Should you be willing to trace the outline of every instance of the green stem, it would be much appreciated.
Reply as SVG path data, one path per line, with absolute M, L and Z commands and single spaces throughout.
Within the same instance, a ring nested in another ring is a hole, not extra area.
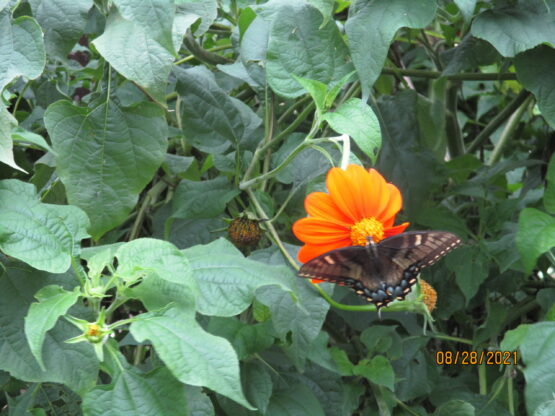
M 191 53 L 195 57 L 200 61 L 206 63 L 210 65 L 225 64 L 231 63 L 232 61 L 224 57 L 204 49 L 197 43 L 192 34 L 190 30 L 188 30 L 184 38 L 184 45 Z M 180 64 L 185 58 L 182 60 L 177 62 L 176 64 Z
M 483 395 L 487 395 L 487 385 L 486 370 L 486 366 L 485 364 L 482 364 L 478 365 L 479 388 L 479 394 Z
M 27 82 L 20 92 L 16 101 L 13 108 L 12 114 L 15 116 L 20 103 L 27 89 L 29 88 L 33 81 L 31 80 L 28 82 Z
M 457 112 L 458 92 L 460 87 L 460 83 L 449 83 L 446 94 L 446 106 L 448 110 L 446 119 L 447 143 L 450 157 L 453 158 L 464 154 L 464 144 L 462 134 L 457 116 Z
M 463 81 L 476 80 L 487 81 L 489 80 L 494 81 L 513 80 L 517 80 L 516 73 L 462 73 L 450 75 L 442 75 L 442 73 L 437 71 L 422 70 L 391 68 L 383 68 L 380 74 L 389 75 L 400 75 L 434 79 L 443 77 L 449 80 L 458 80 Z
M 88 277 L 86 273 L 83 268 L 79 262 L 79 258 L 72 256 L 71 259 L 71 265 L 80 283 L 81 287 L 84 287 Z
M 472 153 L 478 149 L 500 125 L 502 125 L 521 105 L 531 93 L 525 90 L 522 90 L 517 97 L 516 97 L 502 110 L 498 113 L 476 137 L 467 149 L 467 153 Z
M 300 99 L 292 105 L 280 116 L 278 120 L 278 124 L 280 124 L 285 121 L 285 119 L 299 107 L 308 103 L 311 99 L 312 98 L 308 95 L 307 95 Z
M 511 371 L 512 366 L 508 368 L 507 375 L 508 379 L 507 384 L 507 392 L 508 408 L 511 415 L 513 416 L 515 415 L 514 400 L 513 382 L 513 378 L 511 376 Z
M 204 50 L 207 53 L 214 54 L 212 53 L 217 52 L 223 50 L 232 49 L 233 47 L 231 44 L 229 45 L 222 45 L 216 46 L 212 48 Z M 174 65 L 178 65 L 197 59 L 202 60 L 193 54 L 190 55 L 180 60 L 175 62 Z M 215 55 L 218 56 L 220 55 Z
M 314 102 L 311 102 L 297 117 L 289 126 L 277 135 L 275 137 L 272 141 L 265 146 L 273 145 L 276 142 L 287 136 L 295 130 L 306 118 L 310 113 L 314 110 L 315 106 Z
M 300 188 L 299 186 L 294 186 L 290 191 L 287 197 L 273 217 L 269 220 L 266 222 L 272 222 L 276 220 L 282 213 L 292 198 L 295 194 Z
M 469 345 L 473 345 L 473 343 L 471 340 L 464 338 L 456 337 L 443 334 L 435 333 L 429 335 L 434 338 L 443 340 L 456 342 L 465 344 Z
M 517 110 L 511 115 L 506 125 L 501 134 L 499 139 L 494 148 L 486 165 L 490 166 L 494 164 L 499 161 L 508 142 L 513 136 L 524 113 L 527 109 L 533 97 L 532 95 L 528 95 Z
M 412 415 L 416 416 L 420 416 L 420 414 L 416 412 L 399 399 L 395 396 L 395 400 L 398 405 L 404 409 L 404 410 Z

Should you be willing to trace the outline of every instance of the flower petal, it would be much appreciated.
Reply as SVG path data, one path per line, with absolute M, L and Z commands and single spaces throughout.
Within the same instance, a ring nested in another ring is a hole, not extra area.
M 336 205 L 354 224 L 363 218 L 363 213 L 360 208 L 362 204 L 361 190 L 357 179 L 359 175 L 356 168 L 363 170 L 363 168 L 357 165 L 349 165 L 346 171 L 339 168 L 333 168 L 328 172 L 326 183 L 331 197 Z
M 392 227 L 384 229 L 384 238 L 390 237 L 397 234 L 404 232 L 410 223 L 406 222 L 399 225 Z
M 343 240 L 349 237 L 350 233 L 349 229 L 329 221 L 325 219 L 312 217 L 306 217 L 300 219 L 293 224 L 293 232 L 298 239 L 306 243 L 313 244 L 322 244 L 335 242 L 339 240 Z
M 402 207 L 402 198 L 401 194 L 399 190 L 395 185 L 388 183 L 387 186 L 389 197 L 388 201 L 383 211 L 379 215 L 378 219 L 383 223 L 385 223 L 389 220 L 395 217 Z
M 308 195 L 305 200 L 305 209 L 310 216 L 323 218 L 342 226 L 347 227 L 353 224 L 348 217 L 338 208 L 329 194 L 322 192 L 313 192 Z
M 346 247 L 351 245 L 350 239 L 344 239 L 332 243 L 326 244 L 306 244 L 299 250 L 298 255 L 298 259 L 301 263 L 305 263 L 314 258 L 331 250 L 338 249 L 336 248 Z

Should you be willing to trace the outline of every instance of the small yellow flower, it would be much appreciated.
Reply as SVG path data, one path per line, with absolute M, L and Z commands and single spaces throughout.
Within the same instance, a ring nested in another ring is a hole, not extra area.
M 430 313 L 435 308 L 437 300 L 437 293 L 433 287 L 428 283 L 422 279 L 420 279 L 420 288 L 423 295 L 423 301 Z

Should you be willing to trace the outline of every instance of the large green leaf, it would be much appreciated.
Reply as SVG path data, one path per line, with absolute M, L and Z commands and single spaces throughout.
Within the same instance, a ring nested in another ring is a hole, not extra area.
M 555 44 L 555 28 L 553 11 L 546 2 L 538 0 L 526 0 L 509 6 L 485 11 L 478 15 L 473 22 L 471 30 L 474 36 L 489 41 L 504 57 L 513 57 L 519 53 L 532 48 L 542 43 L 548 43 Z
M 203 35 L 210 27 L 210 26 L 218 16 L 218 4 L 217 0 L 174 0 L 177 8 L 177 16 L 196 15 L 202 20 L 194 32 L 197 37 Z
M 25 16 L 11 21 L 8 10 L 0 11 L 0 91 L 15 78 L 19 76 L 23 76 L 32 79 L 38 77 L 42 72 L 45 66 L 46 60 L 41 28 L 33 18 Z
M 26 262 L 35 268 L 55 273 L 64 273 L 70 266 L 72 257 L 79 255 L 80 249 L 80 241 L 89 236 L 86 232 L 89 222 L 84 212 L 74 206 L 43 204 L 35 193 L 35 187 L 31 184 L 12 179 L 0 182 L 0 237 L 0 248 L 7 254 Z
M 193 145 L 203 151 L 214 153 L 222 153 L 232 145 L 237 147 L 243 142 L 249 139 L 261 123 L 260 118 L 247 106 L 242 102 L 232 97 L 217 84 L 212 73 L 203 67 L 196 67 L 186 70 L 175 69 L 178 80 L 176 89 L 183 99 L 182 121 L 184 133 Z
M 76 328 L 63 320 L 59 320 L 55 327 L 46 333 L 42 349 L 42 355 L 45 371 L 41 369 L 30 348 L 24 330 L 24 319 L 27 314 L 31 304 L 35 301 L 34 296 L 37 291 L 46 285 L 59 285 L 69 289 L 68 283 L 77 283 L 71 274 L 53 275 L 33 269 L 23 264 L 3 261 L 5 268 L 0 268 L 0 346 L 0 369 L 7 371 L 14 377 L 23 381 L 63 383 L 76 392 L 83 393 L 93 387 L 96 382 L 99 364 L 91 346 L 86 343 L 65 343 L 66 340 L 79 334 Z
M 547 211 L 555 216 L 555 153 L 551 158 L 549 163 L 547 172 L 546 177 L 547 184 L 544 195 L 543 199 L 544 205 Z
M 533 208 L 526 208 L 519 214 L 519 224 L 516 239 L 516 243 L 521 255 L 524 266 L 528 272 L 532 270 L 536 263 L 537 258 L 542 254 L 555 247 L 555 217 L 542 212 Z
M 66 189 L 69 202 L 80 207 L 88 214 L 91 221 L 90 234 L 96 239 L 125 220 L 137 201 L 139 193 L 151 179 L 156 170 L 162 163 L 166 147 L 167 127 L 162 110 L 153 103 L 144 103 L 128 108 L 122 108 L 110 100 L 88 108 L 77 107 L 67 101 L 59 101 L 49 106 L 45 114 L 45 123 L 57 154 L 57 171 Z
M 183 219 L 202 219 L 215 218 L 225 210 L 226 204 L 239 194 L 239 190 L 234 188 L 225 177 L 221 176 L 214 179 L 202 181 L 198 181 L 182 180 L 177 187 L 173 200 L 173 210 L 172 217 Z
M 155 40 L 151 35 L 149 28 L 121 17 L 115 10 L 108 18 L 105 31 L 101 36 L 95 39 L 93 43 L 99 52 L 119 73 L 143 87 L 154 99 L 161 103 L 165 103 L 166 86 L 173 60 L 173 54 Z
M 470 21 L 473 15 L 477 0 L 454 0 L 454 3 L 457 5 L 464 17 L 465 21 Z
M 515 63 L 518 78 L 525 88 L 531 91 L 537 99 L 538 106 L 546 120 L 554 129 L 555 125 L 555 82 L 552 76 L 552 70 L 555 64 L 555 51 L 552 47 L 546 46 L 541 46 L 529 51 L 527 51 L 516 56 Z
M 178 308 L 169 308 L 162 312 L 142 314 L 136 317 L 130 328 L 131 333 L 140 342 L 149 339 L 158 354 L 176 378 L 185 383 L 197 386 L 205 386 L 227 397 L 248 408 L 253 409 L 243 395 L 239 375 L 239 365 L 236 353 L 228 341 L 205 332 L 195 319 L 195 309 Z
M 11 131 L 13 126 L 17 125 L 17 121 L 7 110 L 0 101 L 0 162 L 26 173 L 25 170 L 18 166 L 14 159 L 13 150 L 13 141 L 11 135 Z
M 45 45 L 46 51 L 49 56 L 65 61 L 69 52 L 83 33 L 87 22 L 87 17 L 89 9 L 93 6 L 93 0 L 58 0 L 54 1 L 46 0 L 29 0 L 34 15 L 44 32 Z
M 535 409 L 547 400 L 552 400 L 554 391 L 553 387 L 555 384 L 555 322 L 542 322 L 530 325 L 521 325 L 514 330 L 507 333 L 501 345 L 503 349 L 507 349 L 512 350 L 518 347 L 520 351 L 519 356 L 524 364 L 523 371 L 526 381 L 525 391 L 526 403 L 526 407 L 529 415 L 534 414 Z
M 174 0 L 151 0 L 147 2 L 139 2 L 132 0 L 114 0 L 115 5 L 123 18 L 138 25 L 153 39 L 169 51 L 175 53 L 173 46 L 172 39 L 172 28 L 175 12 Z
M 346 134 L 352 137 L 361 150 L 375 163 L 381 144 L 381 134 L 379 122 L 375 114 L 371 108 L 361 100 L 357 98 L 352 98 L 342 104 L 332 112 L 324 114 L 323 119 L 327 121 L 334 130 L 341 134 Z
M 488 275 L 489 271 L 489 263 L 488 259 L 478 247 L 472 246 L 463 246 L 456 250 L 447 257 L 447 264 L 450 269 L 455 272 L 457 284 L 465 296 L 467 304 L 474 296 L 478 291 L 480 285 L 484 282 Z
M 349 17 L 346 23 L 345 28 L 349 41 L 349 47 L 354 64 L 361 82 L 363 102 L 367 100 L 372 86 L 378 77 L 384 64 L 390 44 L 395 34 L 400 27 L 422 28 L 428 25 L 434 17 L 437 5 L 435 0 L 424 0 L 416 2 L 409 0 L 380 0 L 372 1 L 358 0 L 349 8 Z
M 370 360 L 363 360 L 354 367 L 353 372 L 356 375 L 362 376 L 373 383 L 387 387 L 391 390 L 394 388 L 395 376 L 393 369 L 387 358 L 381 355 L 377 355 Z
M 254 296 L 254 291 L 261 286 L 270 285 L 277 285 L 292 291 L 289 280 L 284 276 L 291 276 L 291 272 L 288 268 L 281 266 L 269 266 L 259 262 L 247 259 L 227 240 L 219 239 L 209 244 L 195 246 L 183 251 L 190 263 L 201 294 L 197 299 L 199 312 L 205 315 L 224 316 L 233 316 L 243 311 L 252 303 Z M 290 296 L 289 292 L 284 292 L 286 296 Z
M 144 374 L 137 369 L 126 364 L 124 369 L 113 377 L 109 385 L 100 385 L 86 393 L 83 399 L 83 410 L 85 416 L 135 416 L 139 413 L 143 415 L 172 416 L 180 414 L 187 415 L 184 411 L 187 407 L 186 395 L 182 384 L 174 378 L 167 368 L 160 368 Z
M 55 285 L 49 285 L 40 289 L 34 296 L 39 302 L 32 303 L 25 319 L 25 333 L 33 354 L 43 371 L 46 370 L 42 357 L 41 349 L 45 338 L 46 333 L 54 327 L 59 317 L 65 314 L 75 303 L 79 296 L 79 288 L 72 291 L 66 291 L 62 287 Z
M 475 416 L 475 408 L 470 403 L 459 400 L 452 400 L 438 407 L 434 413 L 434 416 Z
M 335 23 L 330 21 L 321 28 L 322 22 L 322 16 L 317 9 L 303 2 L 286 2 L 278 10 L 273 19 L 268 42 L 266 70 L 269 84 L 276 93 L 286 97 L 296 97 L 304 94 L 304 89 L 291 75 L 322 82 L 327 85 L 339 80 L 352 71 L 352 66 L 348 60 L 348 50 Z
M 306 386 L 300 383 L 295 383 L 275 391 L 271 398 L 266 415 L 271 416 L 325 416 L 324 410 L 312 391 Z

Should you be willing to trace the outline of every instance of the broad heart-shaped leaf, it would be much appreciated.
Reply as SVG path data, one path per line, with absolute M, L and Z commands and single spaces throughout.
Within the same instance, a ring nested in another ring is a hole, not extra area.
M 255 261 L 247 259 L 227 240 L 221 238 L 207 245 L 198 245 L 182 251 L 190 263 L 201 294 L 197 299 L 197 309 L 201 314 L 215 316 L 232 316 L 241 313 L 253 302 L 255 289 L 267 285 L 277 285 L 288 291 L 293 291 L 295 286 L 291 286 L 291 280 L 285 277 L 293 275 L 291 270 L 284 266 L 271 266 Z M 284 292 L 287 296 L 291 296 L 288 292 Z
M 102 56 L 122 75 L 138 84 L 159 103 L 165 103 L 166 86 L 172 63 L 174 58 L 172 53 L 151 37 L 148 28 L 123 18 L 114 10 L 108 17 L 104 33 L 92 42 Z
M 303 2 L 285 2 L 273 18 L 273 23 L 271 27 L 267 52 L 267 61 L 266 68 L 268 81 L 274 91 L 280 95 L 291 98 L 298 97 L 304 93 L 304 89 L 291 75 L 322 82 L 327 85 L 339 80 L 352 71 L 353 67 L 349 61 L 347 48 L 335 23 L 330 21 L 321 28 L 322 16 L 317 9 Z
M 251 136 L 261 123 L 260 118 L 248 107 L 240 101 L 232 97 L 217 84 L 213 74 L 204 67 L 198 66 L 187 70 L 176 68 L 175 72 L 178 80 L 176 89 L 183 99 L 182 121 L 184 133 L 192 145 L 203 151 L 213 153 L 222 153 L 232 145 L 237 147 Z
M 176 378 L 185 383 L 197 386 L 205 386 L 225 396 L 250 409 L 255 410 L 244 397 L 241 386 L 239 374 L 239 363 L 236 354 L 228 340 L 210 334 L 202 329 L 195 319 L 195 310 L 183 308 L 169 308 L 162 312 L 155 313 L 151 312 L 136 316 L 130 327 L 130 331 L 137 341 L 142 342 L 149 339 L 157 353 Z
M 394 387 L 395 375 L 389 361 L 383 355 L 378 355 L 369 360 L 365 359 L 360 362 L 354 367 L 353 372 L 355 375 L 359 375 L 364 377 L 371 382 L 380 385 L 387 387 L 392 391 Z
M 349 16 L 345 28 L 349 41 L 349 49 L 362 86 L 362 100 L 366 102 L 372 86 L 382 70 L 390 44 L 395 34 L 400 27 L 422 28 L 428 25 L 434 17 L 437 5 L 436 0 L 424 0 L 416 2 L 409 0 L 381 0 L 369 2 L 364 0 L 358 0 L 350 7 Z
M 134 107 L 126 108 L 118 107 L 115 102 L 107 101 L 90 108 L 77 107 L 68 101 L 59 101 L 49 106 L 45 114 L 45 124 L 57 153 L 57 172 L 65 186 L 69 203 L 81 208 L 88 214 L 91 221 L 90 233 L 94 239 L 98 239 L 107 231 L 124 221 L 137 202 L 138 195 L 151 179 L 156 170 L 162 164 L 167 143 L 167 125 L 162 110 L 153 103 L 142 103 Z
M 553 400 L 553 387 L 555 384 L 555 322 L 542 322 L 530 325 L 521 325 L 514 330 L 508 332 L 501 345 L 503 349 L 514 349 L 519 346 L 520 353 L 519 355 L 524 365 L 523 372 L 526 380 L 525 393 L 527 413 L 532 415 L 538 406 L 548 400 Z
M 173 46 L 172 39 L 172 26 L 175 14 L 175 6 L 173 0 L 151 0 L 147 2 L 137 2 L 133 0 L 114 0 L 116 7 L 123 18 L 134 23 L 143 28 L 148 35 L 169 51 L 175 53 Z
M 371 107 L 358 98 L 351 98 L 342 104 L 332 112 L 326 113 L 323 117 L 335 131 L 341 134 L 346 134 L 352 137 L 361 150 L 375 163 L 381 144 L 381 134 L 379 122 Z
M 64 320 L 59 320 L 54 328 L 46 333 L 42 350 L 43 363 L 47 371 L 42 371 L 31 351 L 24 330 L 24 319 L 31 304 L 35 301 L 34 296 L 37 291 L 46 285 L 59 285 L 68 289 L 77 283 L 74 276 L 70 273 L 54 275 L 35 270 L 25 264 L 7 261 L 2 257 L 2 262 L 6 268 L 0 268 L 0 338 L 0 369 L 7 371 L 14 377 L 27 382 L 51 382 L 65 384 L 71 389 L 81 394 L 93 387 L 96 382 L 99 364 L 91 346 L 86 343 L 67 344 L 66 340 L 79 334 L 75 327 Z
M 7 254 L 23 261 L 38 269 L 56 273 L 66 272 L 70 266 L 71 258 L 78 255 L 80 251 L 80 241 L 89 236 L 86 232 L 89 222 L 84 212 L 74 206 L 43 204 L 35 193 L 34 185 L 12 179 L 0 181 L 0 249 Z
M 295 416 L 297 415 L 324 416 L 325 414 L 321 404 L 310 389 L 306 385 L 299 383 L 295 383 L 275 391 L 270 400 L 266 416 Z
M 529 51 L 517 55 L 515 61 L 515 66 L 518 78 L 525 88 L 531 91 L 537 99 L 538 106 L 546 120 L 552 127 L 555 127 L 555 81 L 552 76 L 552 70 L 555 64 L 555 50 L 551 47 L 542 45 Z
M 0 101 L 0 162 L 4 163 L 13 168 L 28 173 L 16 164 L 13 153 L 13 143 L 11 135 L 11 131 L 13 126 L 17 125 L 17 121 L 8 111 Z
M 549 163 L 547 172 L 546 177 L 547 185 L 544 193 L 543 200 L 544 205 L 547 211 L 555 216 L 555 153 L 551 158 Z
M 465 246 L 457 249 L 447 257 L 447 264 L 450 269 L 455 272 L 457 284 L 465 296 L 467 304 L 474 296 L 477 292 L 480 286 L 488 276 L 489 270 L 489 260 L 478 247 L 469 247 Z
M 448 63 L 443 70 L 441 75 L 449 75 L 458 73 L 466 70 L 478 68 L 480 66 L 489 65 L 494 63 L 500 58 L 498 53 L 492 45 L 486 41 L 467 34 L 458 46 L 441 54 L 441 60 Z
M 535 265 L 538 257 L 555 246 L 555 217 L 533 208 L 526 208 L 520 212 L 519 218 L 518 230 L 516 238 L 516 243 L 521 255 L 523 263 L 527 272 L 531 271 Z
M 225 177 L 221 176 L 214 179 L 202 181 L 181 180 L 177 188 L 173 200 L 173 210 L 172 217 L 183 219 L 200 219 L 215 218 L 225 210 L 226 204 L 239 194 L 239 190 L 234 188 Z
M 46 333 L 54 327 L 59 317 L 65 314 L 75 303 L 79 297 L 79 289 L 76 288 L 72 291 L 67 291 L 57 285 L 49 285 L 40 289 L 34 296 L 39 302 L 32 303 L 25 319 L 25 333 L 33 354 L 43 371 L 46 370 L 42 357 L 41 351 Z
M 528 0 L 512 4 L 511 6 L 485 11 L 480 14 L 474 19 L 471 30 L 473 36 L 481 38 L 491 43 L 504 57 L 513 57 L 519 53 L 535 47 L 542 43 L 548 43 L 555 44 L 555 13 L 546 2 L 538 0 Z
M 85 394 L 82 405 L 85 416 L 135 416 L 139 414 L 144 415 L 171 416 L 182 414 L 190 415 L 185 410 L 187 406 L 186 394 L 182 384 L 176 380 L 167 368 L 163 367 L 145 374 L 130 365 L 125 365 L 122 371 L 113 377 L 110 384 L 97 386 Z
M 93 5 L 93 0 L 59 0 L 55 1 L 43 0 L 30 0 L 29 2 L 34 16 L 40 25 L 44 33 L 46 51 L 48 55 L 64 61 L 76 42 L 81 36 L 87 23 L 87 15 L 89 10 Z
M 41 28 L 33 18 L 24 16 L 11 21 L 10 16 L 9 9 L 3 9 L 0 13 L 0 91 L 15 78 L 19 76 L 23 76 L 32 79 L 38 77 L 42 72 L 45 66 L 46 60 Z

